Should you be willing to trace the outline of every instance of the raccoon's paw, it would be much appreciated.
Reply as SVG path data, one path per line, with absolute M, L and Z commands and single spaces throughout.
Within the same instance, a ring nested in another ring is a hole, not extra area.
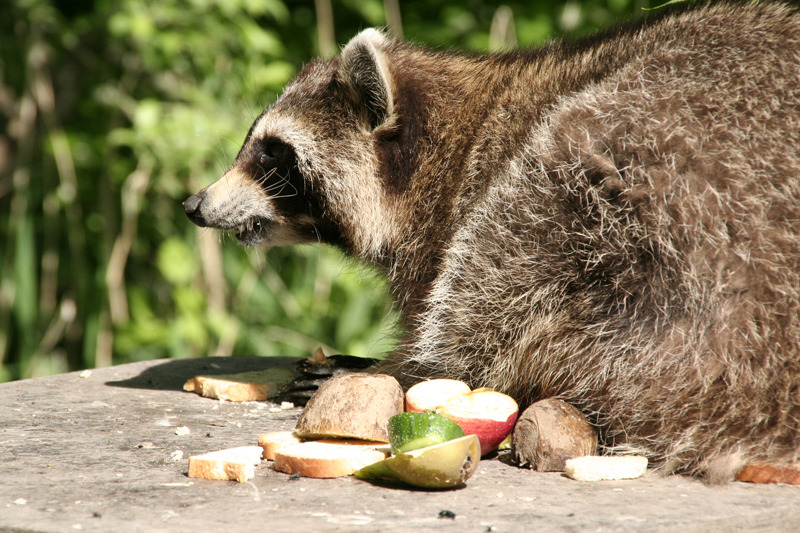
M 281 388 L 276 398 L 277 401 L 289 401 L 297 405 L 305 405 L 321 385 L 333 376 L 351 372 L 362 372 L 377 363 L 377 359 L 366 358 L 344 355 L 325 356 L 319 347 L 310 358 L 300 361 L 296 365 L 301 376 Z

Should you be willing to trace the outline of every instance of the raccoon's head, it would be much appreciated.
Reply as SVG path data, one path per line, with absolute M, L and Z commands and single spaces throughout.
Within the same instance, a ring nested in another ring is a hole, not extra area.
M 220 179 L 186 200 L 183 205 L 189 218 L 198 225 L 234 231 L 240 244 L 269 246 L 315 242 L 336 244 L 363 257 L 376 258 L 390 245 L 397 227 L 395 201 L 385 186 L 386 153 L 397 149 L 388 145 L 402 141 L 398 131 L 400 124 L 395 97 L 395 81 L 390 71 L 387 50 L 400 44 L 389 41 L 377 30 L 365 30 L 353 39 L 336 59 L 311 63 L 288 85 L 283 95 L 255 120 L 237 157 Z

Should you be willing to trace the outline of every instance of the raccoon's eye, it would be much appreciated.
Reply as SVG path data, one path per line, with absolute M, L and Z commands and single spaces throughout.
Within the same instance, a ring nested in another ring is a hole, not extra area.
M 287 146 L 281 143 L 276 142 L 270 143 L 264 146 L 263 150 L 259 155 L 259 163 L 262 165 L 274 166 L 281 162 L 287 152 Z

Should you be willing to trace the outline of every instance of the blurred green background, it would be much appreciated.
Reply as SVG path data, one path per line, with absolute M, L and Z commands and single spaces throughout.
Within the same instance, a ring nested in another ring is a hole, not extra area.
M 280 93 L 282 87 L 312 56 L 328 56 L 365 26 L 386 26 L 392 34 L 437 47 L 480 51 L 539 44 L 561 35 L 579 35 L 642 11 L 644 0 L 490 2 L 476 1 L 319 0 L 315 1 L 253 0 L 9 0 L 0 7 L 0 381 L 155 358 L 215 355 L 306 355 L 321 344 L 328 351 L 375 357 L 393 348 L 395 319 L 383 280 L 368 268 L 320 245 L 262 250 L 240 248 L 233 238 L 192 226 L 180 206 L 187 195 L 214 181 L 232 161 L 254 117 Z

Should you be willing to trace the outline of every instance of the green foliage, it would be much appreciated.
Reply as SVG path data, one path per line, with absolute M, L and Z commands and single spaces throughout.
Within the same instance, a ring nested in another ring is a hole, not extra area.
M 332 351 L 375 356 L 391 349 L 394 320 L 383 281 L 365 267 L 343 259 L 336 251 L 316 246 L 263 251 L 241 249 L 229 238 L 191 226 L 179 205 L 188 194 L 214 181 L 232 160 L 252 120 L 321 46 L 317 23 L 332 25 L 337 43 L 343 43 L 364 27 L 385 24 L 384 6 L 393 2 L 344 0 L 333 5 L 333 19 L 317 20 L 316 7 L 326 2 L 269 0 L 96 1 L 11 0 L 0 21 L 0 381 L 96 366 L 163 357 L 193 357 L 211 354 L 305 355 L 321 344 Z M 492 40 L 492 25 L 500 2 L 408 1 L 399 5 L 405 38 L 438 46 L 484 51 Z M 509 2 L 517 41 L 523 45 L 543 42 L 561 31 L 580 33 L 628 14 L 635 8 L 633 0 L 586 1 L 582 3 Z

